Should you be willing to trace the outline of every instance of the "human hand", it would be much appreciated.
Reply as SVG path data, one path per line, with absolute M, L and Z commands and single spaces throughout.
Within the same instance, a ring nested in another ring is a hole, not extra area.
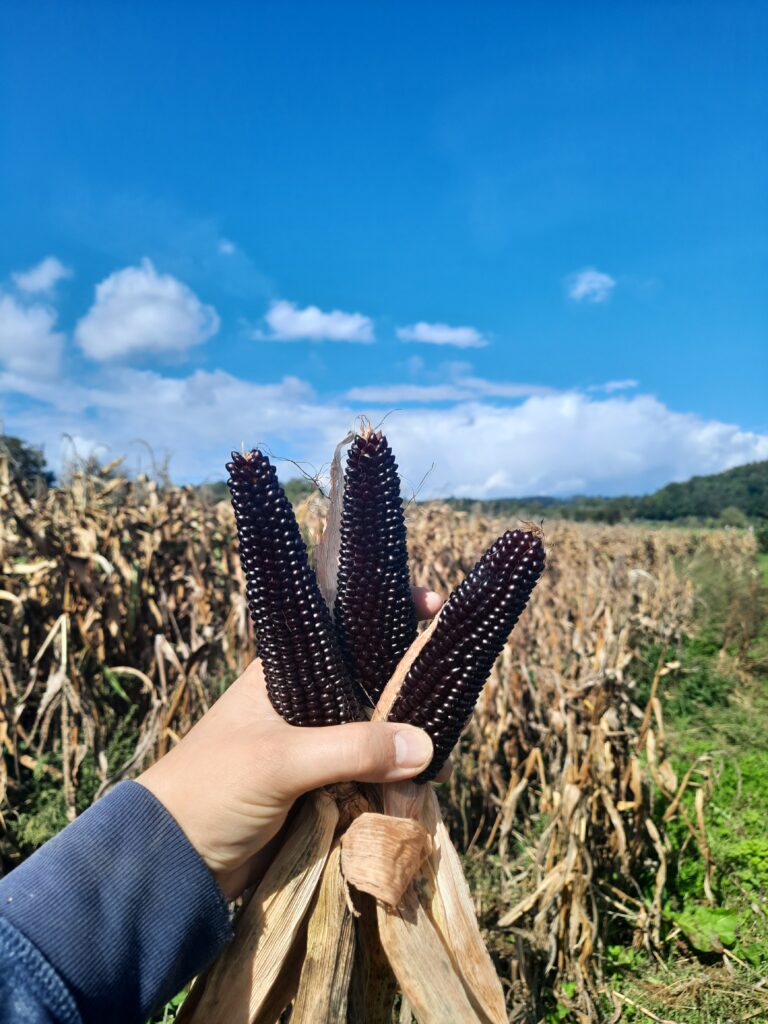
M 396 782 L 416 776 L 432 759 L 432 742 L 426 732 L 412 726 L 382 722 L 364 722 L 315 728 L 291 726 L 280 717 L 269 702 L 261 665 L 257 658 L 178 744 L 137 779 L 167 808 L 210 869 L 227 899 L 232 899 L 253 881 L 263 864 L 266 845 L 278 834 L 294 801 L 306 791 L 339 782 Z M 431 618 L 443 603 L 437 594 L 421 587 L 412 591 L 420 618 Z

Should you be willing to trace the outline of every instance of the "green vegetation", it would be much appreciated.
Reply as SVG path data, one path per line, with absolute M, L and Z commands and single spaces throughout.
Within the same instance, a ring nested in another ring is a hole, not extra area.
M 283 483 L 284 490 L 290 502 L 295 505 L 313 493 L 317 493 L 317 488 L 311 479 L 304 477 L 290 479 Z M 218 481 L 214 483 L 205 483 L 198 486 L 198 491 L 208 499 L 213 502 L 224 500 L 229 501 L 229 492 L 225 481 Z
M 175 1020 L 183 1002 L 187 994 L 187 989 L 179 993 L 170 1000 L 152 1019 L 148 1024 L 170 1024 Z
M 32 446 L 15 436 L 0 434 L 0 450 L 8 456 L 11 472 L 28 486 L 42 485 L 51 486 L 54 481 L 54 474 L 47 469 L 45 457 L 42 449 Z
M 678 780 L 682 781 L 689 766 L 695 765 L 694 781 L 706 791 L 703 838 L 698 825 L 693 786 L 683 794 L 683 814 L 667 826 L 672 846 L 667 852 L 666 955 L 662 962 L 653 961 L 643 952 L 610 945 L 607 949 L 607 973 L 628 1021 L 648 1021 L 647 1011 L 680 1024 L 714 1024 L 721 1021 L 768 1020 L 768 1000 L 763 979 L 768 977 L 768 597 L 768 581 L 762 576 L 733 580 L 705 565 L 694 568 L 694 579 L 701 598 L 698 635 L 684 638 L 664 656 L 680 665 L 663 679 L 659 692 L 665 718 L 667 745 Z M 639 701 L 648 694 L 660 653 L 657 647 L 648 647 L 634 663 Z M 732 629 L 733 607 L 751 607 L 747 636 Z M 659 812 L 669 803 L 659 793 Z
M 15 843 L 23 855 L 28 855 L 67 825 L 66 805 L 62 783 L 60 754 L 49 754 L 35 758 L 33 749 L 24 747 L 21 754 L 33 757 L 35 764 L 31 784 L 25 786 L 23 797 L 12 814 L 9 824 Z M 114 773 L 125 763 L 135 748 L 138 736 L 137 707 L 133 706 L 121 716 L 116 715 L 105 700 L 101 712 L 110 717 L 110 740 L 104 752 L 109 774 Z M 95 799 L 100 782 L 93 755 L 89 750 L 79 767 L 76 808 L 78 813 L 85 811 Z
M 684 483 L 670 483 L 653 494 L 637 499 L 637 514 L 639 518 L 668 520 L 689 517 L 705 518 L 709 517 L 723 518 L 724 514 L 736 510 L 751 518 L 768 518 L 768 460 L 737 467 L 719 474 L 694 477 Z
M 683 483 L 672 483 L 649 495 L 608 498 L 584 496 L 562 499 L 541 496 L 473 501 L 469 499 L 451 499 L 450 504 L 464 511 L 478 510 L 491 515 L 516 516 L 533 519 L 553 518 L 614 523 L 630 520 L 650 520 L 691 525 L 745 527 L 755 522 L 761 551 L 768 552 L 768 460 L 737 467 L 719 474 L 694 477 Z

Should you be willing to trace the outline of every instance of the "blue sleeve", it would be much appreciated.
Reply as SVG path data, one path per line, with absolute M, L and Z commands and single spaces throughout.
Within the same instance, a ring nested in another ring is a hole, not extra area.
M 209 871 L 171 815 L 148 791 L 135 782 L 124 782 L 97 803 L 0 882 L 0 1023 L 22 1024 L 138 1024 L 214 959 L 232 935 L 225 900 Z M 18 996 L 21 1008 L 38 999 L 38 1016 L 20 1015 L 13 999 Z
M 0 1023 L 5 1024 L 82 1024 L 82 1019 L 69 991 L 57 974 L 32 944 L 4 919 L 0 917 Z

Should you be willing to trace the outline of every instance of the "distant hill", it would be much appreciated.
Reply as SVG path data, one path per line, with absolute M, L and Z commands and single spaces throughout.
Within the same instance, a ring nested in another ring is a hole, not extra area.
M 647 520 L 745 526 L 751 521 L 768 523 L 768 460 L 741 466 L 718 474 L 694 477 L 685 482 L 668 484 L 650 495 L 613 497 L 578 496 L 567 499 L 539 496 L 482 500 L 468 499 L 448 499 L 447 503 L 460 510 L 479 510 L 491 515 L 518 516 L 531 519 L 556 518 L 614 523 L 627 520 Z M 305 478 L 285 480 L 284 486 L 289 499 L 295 504 L 313 491 L 313 485 Z M 199 485 L 201 490 L 215 501 L 229 497 L 225 483 Z
M 641 518 L 672 519 L 686 516 L 707 517 L 721 516 L 729 508 L 737 508 L 750 518 L 768 518 L 768 460 L 736 467 L 718 474 L 694 477 L 683 483 L 671 483 L 652 494 L 638 499 L 637 514 Z
M 465 499 L 450 499 L 450 505 L 462 509 L 480 508 L 490 514 L 509 515 L 526 515 L 532 519 L 561 517 L 582 521 L 618 522 L 629 519 L 645 519 L 661 521 L 715 521 L 736 526 L 746 525 L 749 520 L 768 521 L 768 460 L 740 466 L 718 474 L 694 477 L 685 482 L 668 484 L 650 495 L 609 498 L 582 496 L 565 499 L 537 496 L 523 498 L 476 501 Z

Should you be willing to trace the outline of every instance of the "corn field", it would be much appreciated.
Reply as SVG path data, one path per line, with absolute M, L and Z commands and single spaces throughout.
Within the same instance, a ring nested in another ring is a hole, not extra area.
M 669 763 L 657 686 L 672 666 L 672 645 L 691 625 L 695 598 L 683 568 L 697 557 L 712 556 L 724 566 L 749 556 L 753 541 L 744 535 L 544 523 L 549 567 L 495 669 L 454 758 L 453 779 L 439 791 L 445 816 L 475 884 L 476 907 L 507 992 L 510 1020 L 539 1020 L 548 989 L 567 980 L 572 1010 L 581 1021 L 595 1020 L 603 988 L 600 953 L 609 933 L 653 952 L 659 945 L 667 852 L 663 824 L 684 811 L 682 791 L 695 788 L 697 812 L 707 798 L 711 765 L 704 757 L 680 780 Z M 194 489 L 160 485 L 146 478 L 124 479 L 114 464 L 98 474 L 75 474 L 67 487 L 33 494 L 0 462 L 0 855 L 4 872 L 31 851 L 16 826 L 41 784 L 61 793 L 65 817 L 72 819 L 88 802 L 169 750 L 255 654 L 236 548 L 233 516 L 227 503 L 207 501 Z M 483 551 L 511 523 L 428 504 L 407 509 L 412 580 L 448 595 Z M 638 706 L 632 677 L 635 654 L 652 642 L 664 646 L 647 705 Z M 298 513 L 309 540 L 317 540 L 323 522 L 322 497 L 306 501 Z M 701 811 L 688 824 L 701 852 L 708 850 Z

